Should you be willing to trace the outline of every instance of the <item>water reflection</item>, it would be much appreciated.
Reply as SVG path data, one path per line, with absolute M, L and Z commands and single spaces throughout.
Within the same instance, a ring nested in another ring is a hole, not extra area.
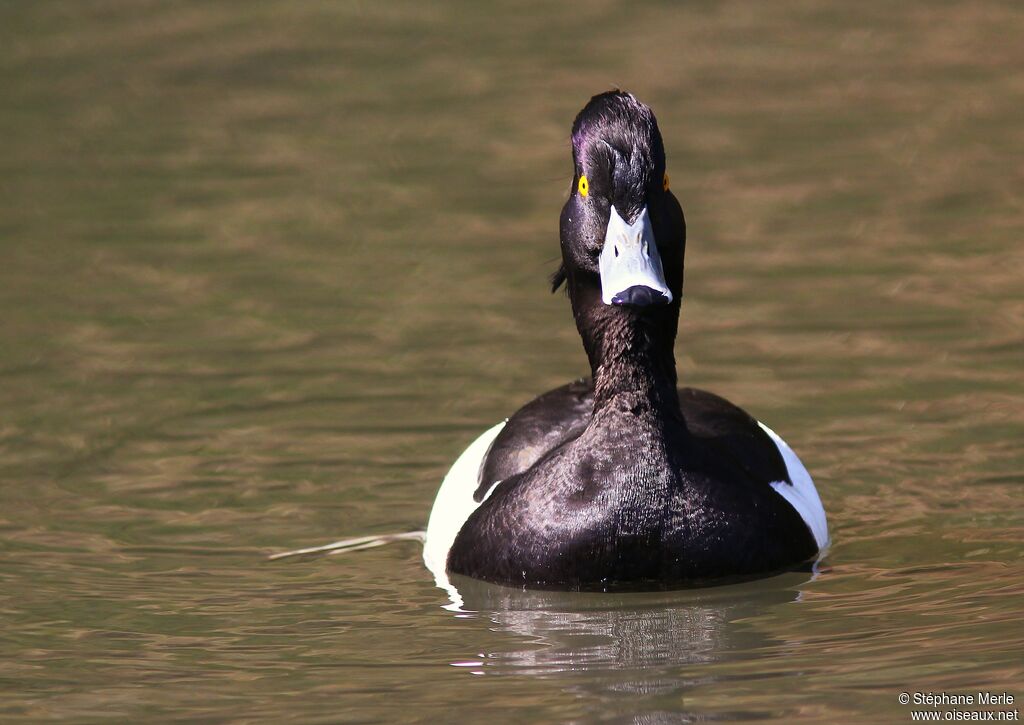
M 461 616 L 489 618 L 494 630 L 510 633 L 509 648 L 489 652 L 478 661 L 453 663 L 480 674 L 511 669 L 532 674 L 612 670 L 655 670 L 668 667 L 714 663 L 737 651 L 760 650 L 782 643 L 746 622 L 782 605 L 800 602 L 800 587 L 816 576 L 808 573 L 790 573 L 766 580 L 690 591 L 630 593 L 591 593 L 518 590 L 454 575 L 451 583 L 462 598 Z M 647 688 L 652 684 L 646 676 L 640 686 Z

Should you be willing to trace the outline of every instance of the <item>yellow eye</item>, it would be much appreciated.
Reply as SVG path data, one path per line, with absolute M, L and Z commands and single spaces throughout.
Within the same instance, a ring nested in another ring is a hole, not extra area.
M 669 176 L 667 172 L 665 172 L 663 178 L 663 190 L 668 191 L 670 187 L 670 180 Z
M 589 192 L 589 183 L 587 178 L 585 175 L 581 175 L 578 184 L 578 191 L 583 197 L 587 197 Z

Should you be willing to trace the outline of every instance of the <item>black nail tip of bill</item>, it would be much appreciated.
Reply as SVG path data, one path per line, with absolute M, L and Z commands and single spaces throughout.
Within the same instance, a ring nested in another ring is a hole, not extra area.
M 661 292 L 650 288 L 644 285 L 636 285 L 630 287 L 612 297 L 612 304 L 618 306 L 623 306 L 627 305 L 640 307 L 655 306 L 659 306 L 668 304 L 669 298 Z

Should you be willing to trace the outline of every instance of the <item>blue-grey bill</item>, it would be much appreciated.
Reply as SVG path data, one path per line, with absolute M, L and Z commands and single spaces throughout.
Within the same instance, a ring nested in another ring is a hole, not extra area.
M 635 304 L 640 305 L 671 303 L 673 297 L 665 281 L 663 269 L 647 208 L 643 209 L 632 224 L 627 223 L 620 215 L 613 205 L 599 262 L 603 303 L 610 305 Z

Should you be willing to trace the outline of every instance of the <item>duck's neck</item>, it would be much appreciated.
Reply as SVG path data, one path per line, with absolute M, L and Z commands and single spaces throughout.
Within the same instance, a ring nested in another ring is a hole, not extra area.
M 645 319 L 626 311 L 616 311 L 618 314 L 609 315 L 586 346 L 595 384 L 595 414 L 610 405 L 637 415 L 652 415 L 659 418 L 679 418 L 679 410 L 674 352 L 675 324 L 669 330 L 657 320 Z

